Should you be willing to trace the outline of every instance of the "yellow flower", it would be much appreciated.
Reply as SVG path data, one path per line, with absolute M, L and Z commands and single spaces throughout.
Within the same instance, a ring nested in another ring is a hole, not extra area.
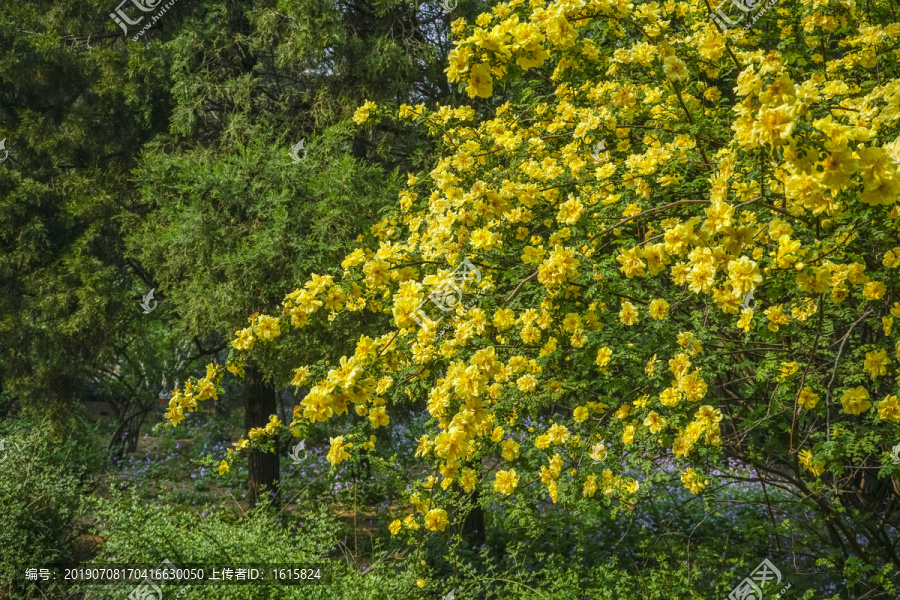
M 553 503 L 556 503 L 558 499 L 558 485 L 555 480 L 548 483 L 548 492 L 550 496 Z
M 448 524 L 448 520 L 446 511 L 442 509 L 430 509 L 424 518 L 424 523 L 426 528 L 431 531 L 443 531 Z
M 882 298 L 886 292 L 886 287 L 884 283 L 876 281 L 871 281 L 866 283 L 863 289 L 863 294 L 866 300 L 872 301 L 877 300 Z
M 635 425 L 627 425 L 623 434 L 622 440 L 624 444 L 632 444 L 633 442 L 635 431 Z
M 493 86 L 490 65 L 481 63 L 472 67 L 469 76 L 467 92 L 470 97 L 477 97 L 487 98 L 491 96 L 493 92 Z
M 670 305 L 665 299 L 654 299 L 649 306 L 649 313 L 652 319 L 659 321 L 669 316 Z
M 219 475 L 224 475 L 224 474 L 229 472 L 230 471 L 228 463 L 224 460 L 220 463 L 220 464 L 218 468 Z
M 357 109 L 353 117 L 353 119 L 357 124 L 361 124 L 368 120 L 371 111 L 378 109 L 375 103 L 367 100 L 364 104 Z
M 589 416 L 589 410 L 584 406 L 579 406 L 574 410 L 573 417 L 576 422 L 582 422 L 586 420 Z
M 478 482 L 477 474 L 473 469 L 467 468 L 462 471 L 460 478 L 460 483 L 463 487 L 466 493 L 471 493 L 475 488 Z
M 824 461 L 813 462 L 813 458 L 814 456 L 812 452 L 808 450 L 802 450 L 798 456 L 801 465 L 808 470 L 810 470 L 815 476 L 820 476 L 824 470 L 825 465 Z
M 624 491 L 630 494 L 635 494 L 638 490 L 640 486 L 639 481 L 632 479 L 628 480 L 622 480 L 622 487 Z M 604 475 L 605 478 L 605 472 Z
M 695 414 L 695 420 L 705 426 L 709 426 L 710 424 L 719 423 L 722 419 L 722 414 L 720 410 L 715 408 L 710 405 L 703 405 Z
M 619 316 L 620 321 L 625 325 L 628 326 L 634 325 L 638 320 L 638 310 L 630 301 L 623 301 Z
M 691 364 L 689 356 L 684 353 L 679 353 L 672 359 L 668 361 L 669 369 L 676 378 L 681 378 L 689 371 Z
M 420 588 L 424 588 L 425 585 L 425 581 L 421 579 L 416 579 L 416 585 Z
M 532 392 L 536 389 L 538 381 L 533 375 L 529 373 L 521 377 L 516 381 L 517 387 L 520 391 L 528 393 Z
M 687 489 L 693 494 L 697 494 L 703 490 L 708 485 L 709 481 L 707 480 L 701 480 L 699 474 L 694 469 L 689 468 L 682 474 L 681 479 Z
M 867 352 L 864 363 L 864 370 L 874 379 L 880 376 L 886 375 L 887 371 L 887 367 L 891 362 L 887 356 L 886 350 L 882 349 L 875 352 Z
M 511 440 L 506 440 L 503 444 L 502 456 L 504 460 L 510 462 L 514 460 L 519 457 L 519 444 L 513 440 L 509 439 Z
M 844 390 L 841 401 L 845 412 L 852 415 L 857 415 L 869 409 L 873 405 L 868 400 L 870 396 L 868 391 L 861 386 L 856 388 Z
M 662 405 L 669 407 L 677 406 L 681 398 L 681 391 L 676 388 L 670 387 L 662 391 L 659 398 Z
M 398 534 L 401 528 L 401 522 L 398 518 L 389 525 L 389 529 L 392 535 L 394 535 Z
M 690 402 L 699 402 L 706 395 L 707 387 L 706 383 L 700 375 L 699 369 L 695 369 L 693 373 L 685 376 L 678 380 L 678 388 L 683 393 L 685 398 Z
M 729 279 L 736 292 L 743 296 L 754 290 L 759 283 L 762 283 L 763 279 L 759 271 L 758 264 L 744 255 L 738 260 L 734 260 L 729 263 L 728 267 Z
M 390 420 L 388 415 L 386 413 L 384 406 L 379 406 L 372 408 L 369 412 L 368 417 L 373 428 L 376 428 L 389 425 Z
M 654 375 L 656 368 L 656 363 L 658 362 L 656 353 L 646 362 L 645 368 L 645 373 L 648 377 Z
M 352 448 L 352 444 L 344 444 L 343 436 L 339 436 L 335 438 L 330 438 L 330 442 L 331 446 L 326 458 L 334 467 L 341 463 L 341 462 L 350 458 L 350 456 L 346 449 Z
M 900 248 L 895 248 L 886 252 L 883 259 L 883 265 L 888 268 L 897 268 L 900 264 Z
M 257 320 L 256 332 L 259 338 L 264 341 L 270 341 L 280 335 L 279 319 L 270 316 L 262 315 Z
M 408 529 L 413 530 L 419 530 L 420 526 L 413 515 L 409 515 L 403 519 L 403 526 Z M 425 512 L 426 509 L 422 509 L 416 508 L 421 512 Z
M 599 461 L 604 459 L 607 453 L 607 448 L 602 442 L 595 444 L 591 447 L 591 451 L 589 455 L 594 461 Z
M 236 339 L 232 341 L 232 346 L 238 350 L 252 350 L 256 338 L 253 334 L 252 328 L 247 328 L 235 333 L 237 337 Z
M 666 76 L 670 81 L 679 82 L 687 81 L 690 76 L 687 66 L 683 61 L 675 56 L 668 56 L 663 62 L 663 69 Z
M 596 361 L 596 364 L 601 367 L 605 367 L 609 364 L 612 352 L 610 348 L 604 346 L 598 350 Z
M 781 371 L 778 377 L 778 381 L 784 381 L 788 377 L 798 371 L 798 364 L 795 360 L 791 362 L 781 362 Z
M 648 427 L 651 433 L 655 434 L 663 430 L 666 426 L 666 420 L 659 415 L 655 411 L 651 411 L 647 418 L 643 422 L 644 426 Z
M 896 395 L 890 395 L 878 403 L 878 415 L 880 419 L 887 420 L 895 422 L 900 421 L 900 403 Z
M 820 397 L 812 391 L 810 387 L 806 386 L 801 391 L 798 398 L 798 403 L 805 409 L 809 410 L 815 407 L 819 401 Z
M 564 443 L 570 438 L 570 432 L 565 427 L 558 424 L 553 424 L 548 431 L 547 435 L 550 442 L 554 444 L 560 444 Z
M 498 471 L 493 486 L 494 491 L 507 495 L 511 495 L 518 485 L 520 477 L 516 472 L 514 468 L 507 471 Z
M 562 471 L 564 465 L 562 457 L 558 454 L 555 454 L 550 461 L 550 469 L 554 477 L 557 477 Z

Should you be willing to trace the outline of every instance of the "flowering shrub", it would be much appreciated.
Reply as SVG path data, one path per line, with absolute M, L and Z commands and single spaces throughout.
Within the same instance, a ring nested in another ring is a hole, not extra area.
M 457 39 L 446 74 L 473 98 L 505 97 L 481 120 L 473 107 L 399 107 L 396 118 L 436 135 L 447 151 L 427 176 L 410 175 L 395 212 L 376 225 L 342 263 L 343 276 L 316 275 L 285 298 L 280 315 L 255 315 L 237 335 L 227 369 L 240 375 L 243 355 L 293 329 L 368 312 L 390 314 L 394 328 L 359 338 L 355 353 L 337 363 L 297 367 L 292 385 L 311 386 L 288 425 L 274 420 L 237 443 L 238 450 L 287 426 L 298 436 L 317 423 L 344 418 L 353 431 L 332 439 L 328 460 L 335 466 L 356 457 L 390 421 L 392 404 L 425 397 L 432 431 L 419 439 L 417 453 L 429 473 L 410 493 L 417 514 L 392 524 L 391 531 L 446 528 L 450 504 L 479 488 L 500 498 L 528 490 L 557 502 L 567 497 L 635 501 L 655 476 L 654 459 L 676 460 L 684 487 L 698 495 L 709 483 L 710 460 L 728 454 L 805 489 L 827 473 L 846 476 L 864 465 L 886 465 L 888 443 L 897 438 L 900 409 L 894 379 L 900 344 L 891 326 L 900 313 L 896 289 L 900 252 L 898 231 L 900 83 L 895 45 L 900 33 L 888 2 L 780 3 L 748 29 L 723 31 L 709 19 L 707 2 L 626 3 L 601 0 L 511 0 L 469 23 L 459 18 L 451 27 Z M 204 398 L 214 397 L 224 368 L 210 365 L 206 377 L 175 392 L 167 417 L 175 424 Z M 388 109 L 368 102 L 355 116 L 361 127 L 388 116 Z M 452 276 L 465 258 L 480 274 L 476 279 Z M 431 305 L 450 296 L 456 309 L 443 313 Z M 437 320 L 452 327 L 437 338 Z

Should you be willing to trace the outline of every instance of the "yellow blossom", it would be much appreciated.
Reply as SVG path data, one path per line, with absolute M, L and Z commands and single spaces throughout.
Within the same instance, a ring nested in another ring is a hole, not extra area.
M 519 482 L 519 476 L 513 468 L 507 471 L 498 471 L 495 478 L 494 485 L 494 491 L 507 495 L 512 494 Z
M 869 392 L 861 386 L 856 388 L 844 390 L 841 400 L 845 413 L 853 415 L 857 415 L 869 409 L 872 405 L 869 399 Z
M 873 379 L 887 374 L 887 367 L 891 362 L 887 356 L 886 350 L 882 349 L 875 352 L 866 352 L 863 368 Z
M 800 392 L 798 399 L 798 403 L 805 409 L 809 410 L 815 407 L 820 399 L 819 395 L 815 394 L 809 386 L 805 386 Z
M 448 520 L 446 511 L 442 509 L 430 509 L 424 518 L 424 524 L 426 528 L 431 531 L 444 531 L 444 530 L 449 522 Z
M 900 403 L 896 395 L 890 394 L 883 400 L 878 403 L 878 415 L 880 419 L 887 420 L 895 422 L 900 421 Z

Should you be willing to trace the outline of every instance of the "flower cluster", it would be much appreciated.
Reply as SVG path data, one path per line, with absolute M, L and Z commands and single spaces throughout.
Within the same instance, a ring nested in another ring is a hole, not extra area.
M 900 341 L 891 341 L 891 317 L 900 317 L 900 302 L 885 313 L 900 261 L 900 250 L 889 243 L 900 229 L 900 136 L 900 79 L 893 79 L 898 57 L 875 52 L 896 45 L 900 25 L 867 23 L 843 37 L 841 58 L 807 52 L 805 59 L 756 46 L 757 34 L 738 29 L 732 45 L 708 18 L 703 2 L 632 3 L 608 0 L 508 0 L 469 23 L 460 18 L 451 26 L 458 39 L 446 69 L 449 81 L 462 83 L 471 98 L 491 98 L 500 83 L 532 78 L 547 90 L 498 105 L 491 117 L 476 121 L 473 107 L 399 107 L 398 120 L 427 127 L 448 150 L 426 178 L 410 175 L 395 212 L 374 226 L 342 264 L 343 276 L 316 275 L 285 299 L 280 317 L 255 315 L 231 344 L 244 353 L 289 329 L 363 310 L 389 315 L 395 328 L 375 338 L 366 336 L 334 367 L 298 367 L 292 384 L 314 383 L 294 412 L 292 430 L 355 412 L 374 430 L 389 424 L 388 399 L 424 381 L 433 433 L 420 438 L 416 455 L 435 464 L 443 490 L 456 482 L 468 493 L 481 481 L 482 457 L 497 460 L 490 489 L 503 496 L 533 485 L 554 502 L 562 495 L 634 497 L 639 481 L 602 465 L 609 455 L 626 456 L 635 448 L 664 449 L 678 460 L 689 461 L 700 444 L 715 449 L 723 444 L 723 407 L 743 400 L 718 380 L 734 363 L 723 343 L 750 342 L 783 352 L 771 377 L 792 396 L 785 410 L 833 410 L 819 399 L 832 389 L 825 376 L 833 361 L 814 363 L 799 333 L 835 329 L 853 310 L 882 318 L 883 333 L 870 336 L 872 348 L 851 368 L 877 382 L 871 386 L 839 384 L 843 420 L 900 421 L 897 395 L 889 394 L 871 411 L 879 380 L 895 374 L 889 352 L 900 362 Z M 417 326 L 416 311 L 464 258 L 484 268 L 483 296 L 453 308 L 456 319 L 445 337 Z M 799 35 L 811 49 L 855 10 L 847 2 L 837 8 L 802 5 L 793 24 L 778 18 L 785 34 Z M 411 498 L 427 530 L 444 530 L 447 512 L 430 506 L 438 478 L 428 478 L 429 499 Z M 177 395 L 167 415 L 175 424 L 213 384 L 208 374 L 203 394 L 193 388 Z M 544 408 L 573 406 L 570 423 L 524 424 Z M 332 439 L 328 460 L 336 466 L 357 450 L 341 436 Z M 691 467 L 680 478 L 690 492 L 699 494 L 709 481 Z M 805 448 L 800 463 L 817 477 L 827 464 Z M 353 118 L 364 124 L 378 108 L 367 102 Z M 415 517 L 392 523 L 391 532 L 420 527 Z M 864 86 L 856 81 L 875 68 L 881 74 Z M 588 447 L 594 465 L 581 460 Z

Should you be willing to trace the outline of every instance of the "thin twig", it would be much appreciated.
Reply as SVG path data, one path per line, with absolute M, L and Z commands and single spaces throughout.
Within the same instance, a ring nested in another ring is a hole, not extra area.
M 850 327 L 842 340 L 834 365 L 831 379 L 827 387 L 826 400 L 826 437 L 827 441 L 830 441 L 830 405 L 831 391 L 836 374 L 837 367 L 843 351 L 846 342 L 855 326 L 865 318 L 872 311 L 870 306 Z

